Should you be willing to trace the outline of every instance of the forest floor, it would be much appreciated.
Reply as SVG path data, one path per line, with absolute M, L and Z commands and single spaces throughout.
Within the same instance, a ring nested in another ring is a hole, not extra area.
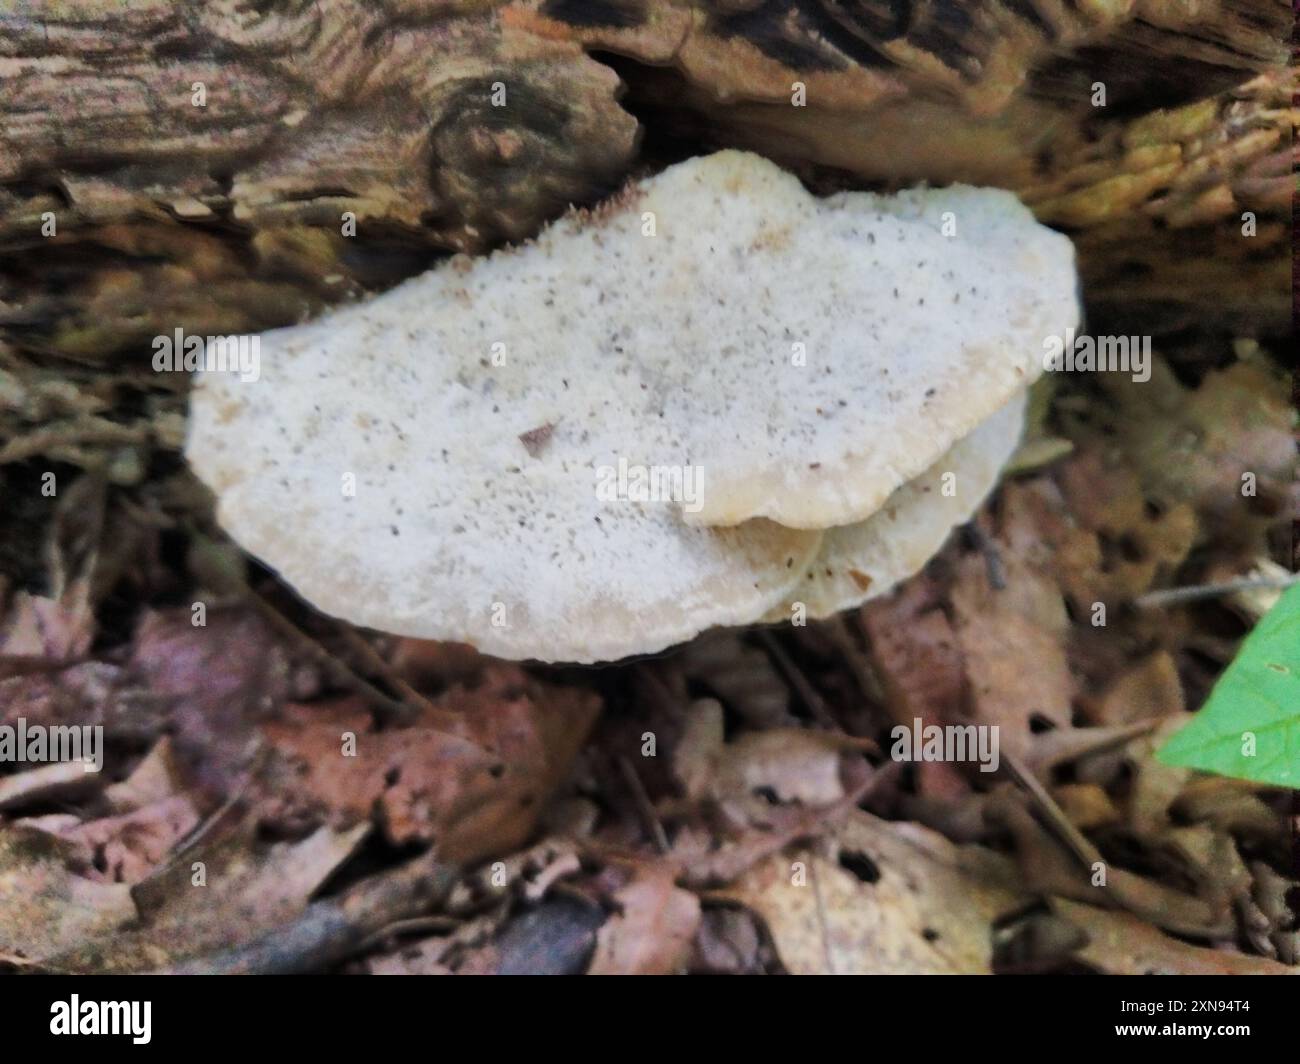
M 1300 964 L 1292 793 L 1161 764 L 1153 751 L 1195 711 L 1277 591 L 1224 589 L 1242 578 L 1274 580 L 1293 568 L 1291 522 L 1297 503 L 1290 387 L 1274 355 L 1253 342 L 1166 341 L 1146 385 L 1115 374 L 1061 375 L 1036 390 L 1030 433 L 997 492 L 928 567 L 889 596 L 828 622 L 712 633 L 659 656 L 596 668 L 531 667 L 484 658 L 467 647 L 380 636 L 319 615 L 223 537 L 176 450 L 183 433 L 184 395 L 142 391 L 131 375 L 39 371 L 5 351 L 0 380 L 0 724 L 102 726 L 103 771 L 73 763 L 5 764 L 0 775 L 0 965 L 20 970 L 284 970 L 390 972 L 1284 972 Z M 894 726 L 997 725 L 1000 769 L 891 758 Z

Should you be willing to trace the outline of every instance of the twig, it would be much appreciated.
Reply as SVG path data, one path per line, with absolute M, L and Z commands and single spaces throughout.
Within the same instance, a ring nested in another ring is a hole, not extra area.
M 365 879 L 342 896 L 312 903 L 297 919 L 232 949 L 184 961 L 164 970 L 161 974 L 287 974 L 318 970 L 336 963 L 370 943 L 378 932 L 394 924 L 426 914 L 429 908 L 442 900 L 461 875 L 458 867 L 441 863 L 430 854 L 390 872 Z
M 1045 774 L 1054 767 L 1122 745 L 1154 730 L 1160 723 L 1159 718 L 1148 718 L 1124 725 L 1053 730 L 1037 736 L 1027 765 L 1036 775 Z
M 358 674 L 331 651 L 284 616 L 251 587 L 243 577 L 222 563 L 220 555 L 203 534 L 191 526 L 190 530 L 195 549 L 202 552 L 205 577 L 225 584 L 225 589 L 250 603 L 270 625 L 318 663 L 338 682 L 352 689 L 372 702 L 386 720 L 398 722 L 410 721 L 416 714 L 415 707 L 394 699 Z
M 1084 865 L 1091 866 L 1102 860 L 1101 852 L 1072 822 L 1031 771 L 1012 756 L 1004 753 L 1002 759 L 1012 778 L 1033 800 L 1057 837 Z
M 864 697 L 879 704 L 883 704 L 885 697 L 878 678 L 868 658 L 856 644 L 841 615 L 837 615 L 823 623 L 823 629 L 831 640 L 844 656 Z
M 984 557 L 988 582 L 992 589 L 1000 591 L 1007 587 L 1005 569 L 998 547 L 976 521 L 971 521 L 964 527 L 971 543 Z
M 352 627 L 344 625 L 341 629 L 342 636 L 348 647 L 361 657 L 364 665 L 382 677 L 384 681 L 401 694 L 403 702 L 416 707 L 429 723 L 440 723 L 444 728 L 453 725 L 458 719 L 456 715 L 437 707 L 426 697 L 413 688 L 380 654 L 369 641 Z
M 770 631 L 759 630 L 758 637 L 817 721 L 828 728 L 839 728 L 830 712 L 824 700 Z
M 1300 574 L 1293 574 L 1287 577 L 1258 577 L 1246 578 L 1214 584 L 1197 585 L 1153 591 L 1142 595 L 1132 601 L 1137 607 L 1145 609 L 1166 607 L 1251 590 L 1284 590 L 1300 581 Z
M 152 438 L 152 428 L 148 425 L 125 425 L 94 416 L 56 423 L 36 430 L 24 436 L 14 438 L 0 450 L 0 465 L 22 461 L 39 455 L 54 447 L 76 444 L 122 445 L 144 443 Z
M 1212 938 L 1230 933 L 1234 922 L 1229 914 L 1217 916 L 1209 903 L 1197 897 L 1186 895 L 1118 867 L 1111 866 L 1107 883 L 1116 905 L 1133 913 L 1142 919 L 1177 933 Z M 1077 861 L 1089 869 L 1109 866 L 1101 852 L 1068 817 L 1035 776 L 1012 756 L 1003 754 L 1003 762 L 1013 779 L 1025 790 L 1047 823 L 1047 834 L 1066 847 Z M 1020 812 L 1039 831 L 1044 830 L 1025 809 Z
M 359 675 L 336 655 L 281 614 L 255 591 L 246 587 L 246 598 L 274 628 L 295 643 L 331 673 L 337 681 L 351 688 L 372 702 L 386 720 L 396 722 L 410 721 L 415 715 L 413 707 L 386 694 L 373 684 Z
M 647 830 L 661 854 L 667 854 L 671 847 L 663 826 L 638 774 L 626 756 L 619 756 L 618 763 L 621 771 L 632 793 L 635 804 Z
M 412 935 L 425 935 L 450 934 L 463 925 L 461 921 L 447 915 L 428 915 L 397 920 L 384 926 L 361 942 L 356 949 L 358 953 L 367 952 L 381 944 L 394 938 Z
M 826 966 L 825 974 L 836 975 L 837 971 L 831 945 L 831 937 L 826 914 L 824 902 L 817 873 L 817 862 L 810 860 L 807 867 L 812 883 L 823 950 L 823 956 Z
M 244 776 L 237 791 L 230 795 L 178 840 L 173 845 L 169 854 L 138 883 L 134 889 L 138 891 L 150 884 L 164 879 L 170 870 L 196 850 L 204 840 L 209 839 L 216 831 L 235 828 L 239 819 L 248 816 L 248 809 L 243 800 L 251 773 Z

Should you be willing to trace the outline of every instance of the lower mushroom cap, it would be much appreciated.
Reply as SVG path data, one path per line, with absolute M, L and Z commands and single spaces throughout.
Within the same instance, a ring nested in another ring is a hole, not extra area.
M 968 435 L 921 475 L 897 490 L 877 513 L 862 522 L 826 530 L 819 552 L 785 601 L 763 617 L 768 622 L 790 621 L 799 603 L 807 619 L 819 619 L 859 605 L 892 589 L 896 584 L 918 572 L 941 547 L 953 528 L 969 519 L 996 484 L 1000 472 L 1017 447 L 1023 430 L 1026 398 L 1023 392 Z

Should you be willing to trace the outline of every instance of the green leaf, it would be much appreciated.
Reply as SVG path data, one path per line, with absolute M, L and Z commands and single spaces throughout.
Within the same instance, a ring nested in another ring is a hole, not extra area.
M 1201 708 L 1189 722 L 1160 748 L 1156 758 L 1164 764 L 1187 767 L 1262 783 L 1300 789 L 1300 583 L 1290 587 L 1273 608 L 1251 632 Z M 1249 737 L 1253 736 L 1254 750 L 1251 754 Z

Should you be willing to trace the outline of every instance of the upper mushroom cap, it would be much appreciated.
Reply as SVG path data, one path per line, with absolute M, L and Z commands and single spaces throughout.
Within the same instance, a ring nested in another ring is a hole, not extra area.
M 826 528 L 859 522 L 1041 374 L 1045 340 L 1077 325 L 1079 310 L 1074 251 L 1070 239 L 1045 227 L 1009 192 L 960 186 L 883 195 L 849 191 L 819 201 L 792 176 L 758 156 L 729 150 L 671 168 L 645 183 L 643 196 L 629 208 L 631 228 L 649 211 L 657 220 L 661 243 L 628 241 L 640 254 L 637 295 L 648 304 L 678 307 L 681 337 L 663 357 L 683 386 L 672 398 L 686 429 L 679 442 L 710 457 L 710 489 L 701 508 L 684 516 L 690 524 L 729 525 L 760 515 L 794 528 Z M 664 260 L 671 263 L 672 277 L 662 278 Z
M 1073 259 L 1068 240 L 1041 228 L 1008 193 L 967 189 L 908 193 L 894 199 L 855 193 L 817 202 L 793 178 L 756 156 L 727 152 L 675 166 L 596 213 L 569 215 L 528 245 L 478 260 L 453 260 L 366 303 L 348 306 L 312 323 L 262 335 L 260 379 L 201 373 L 194 395 L 187 458 L 217 495 L 220 523 L 318 607 L 358 623 L 406 635 L 467 641 L 497 655 L 586 662 L 656 650 L 713 625 L 750 623 L 778 604 L 818 549 L 820 528 L 862 520 L 1039 373 L 1043 337 L 1075 323 Z M 629 497 L 617 470 L 669 473 L 671 499 Z M 949 210 L 958 235 L 942 235 Z

